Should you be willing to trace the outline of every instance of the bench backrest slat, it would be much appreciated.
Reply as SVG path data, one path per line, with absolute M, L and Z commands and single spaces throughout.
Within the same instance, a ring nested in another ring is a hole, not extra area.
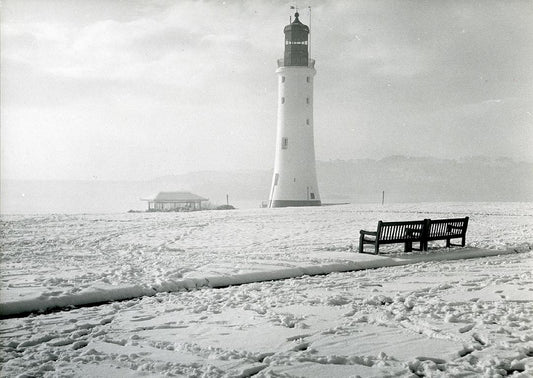
M 462 235 L 466 233 L 467 226 L 468 222 L 468 217 L 464 218 L 446 219 L 429 220 L 430 226 L 427 235 L 430 238 L 449 235 Z M 454 226 L 451 228 L 448 226 Z
M 422 229 L 424 225 L 424 221 L 393 222 L 382 222 L 380 221 L 378 225 L 378 236 L 379 240 L 384 241 L 398 240 L 399 241 L 407 241 L 420 239 Z M 418 229 L 419 232 L 411 232 Z M 408 228 L 412 231 L 408 232 Z

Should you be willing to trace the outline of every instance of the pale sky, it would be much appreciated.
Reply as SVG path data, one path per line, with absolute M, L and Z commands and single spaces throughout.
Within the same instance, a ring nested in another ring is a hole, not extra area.
M 312 4 L 312 56 L 316 61 L 314 116 L 316 156 L 318 160 L 379 158 L 395 155 L 459 158 L 486 154 L 533 162 L 533 1 L 447 0 L 432 1 L 382 0 L 288 2 L 282 1 L 225 1 L 2 0 L 1 25 L 1 179 L 62 179 L 135 180 L 202 170 L 272 169 L 274 163 L 277 95 L 276 59 L 283 57 L 283 29 L 289 20 L 289 5 L 300 5 L 301 20 L 308 25 L 307 5 Z

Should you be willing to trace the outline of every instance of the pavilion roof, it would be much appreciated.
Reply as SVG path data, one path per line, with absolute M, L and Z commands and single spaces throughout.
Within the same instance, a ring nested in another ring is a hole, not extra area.
M 143 199 L 148 201 L 163 202 L 173 202 L 204 201 L 208 201 L 208 199 L 192 193 L 188 192 L 160 192 L 155 196 L 148 199 Z

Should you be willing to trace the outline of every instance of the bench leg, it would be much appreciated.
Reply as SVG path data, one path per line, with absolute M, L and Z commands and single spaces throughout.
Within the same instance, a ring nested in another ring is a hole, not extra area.
M 409 241 L 405 242 L 405 244 L 404 251 L 407 252 L 412 252 L 412 241 Z
M 360 235 L 359 242 L 359 253 L 363 253 L 364 247 L 364 239 L 363 235 Z
M 464 247 L 465 247 L 465 236 L 462 237 L 461 246 Z
M 449 238 L 447 239 L 446 240 L 446 247 L 449 248 L 450 248 L 451 244 L 451 239 Z
M 375 248 L 375 254 L 378 255 L 379 253 L 379 244 L 377 240 L 376 239 Z

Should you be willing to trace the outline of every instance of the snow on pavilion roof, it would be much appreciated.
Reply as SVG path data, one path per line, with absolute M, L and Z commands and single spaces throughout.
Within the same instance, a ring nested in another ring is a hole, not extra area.
M 204 201 L 208 201 L 208 199 L 189 192 L 159 192 L 155 197 L 148 199 L 144 200 L 159 202 L 173 202 Z

